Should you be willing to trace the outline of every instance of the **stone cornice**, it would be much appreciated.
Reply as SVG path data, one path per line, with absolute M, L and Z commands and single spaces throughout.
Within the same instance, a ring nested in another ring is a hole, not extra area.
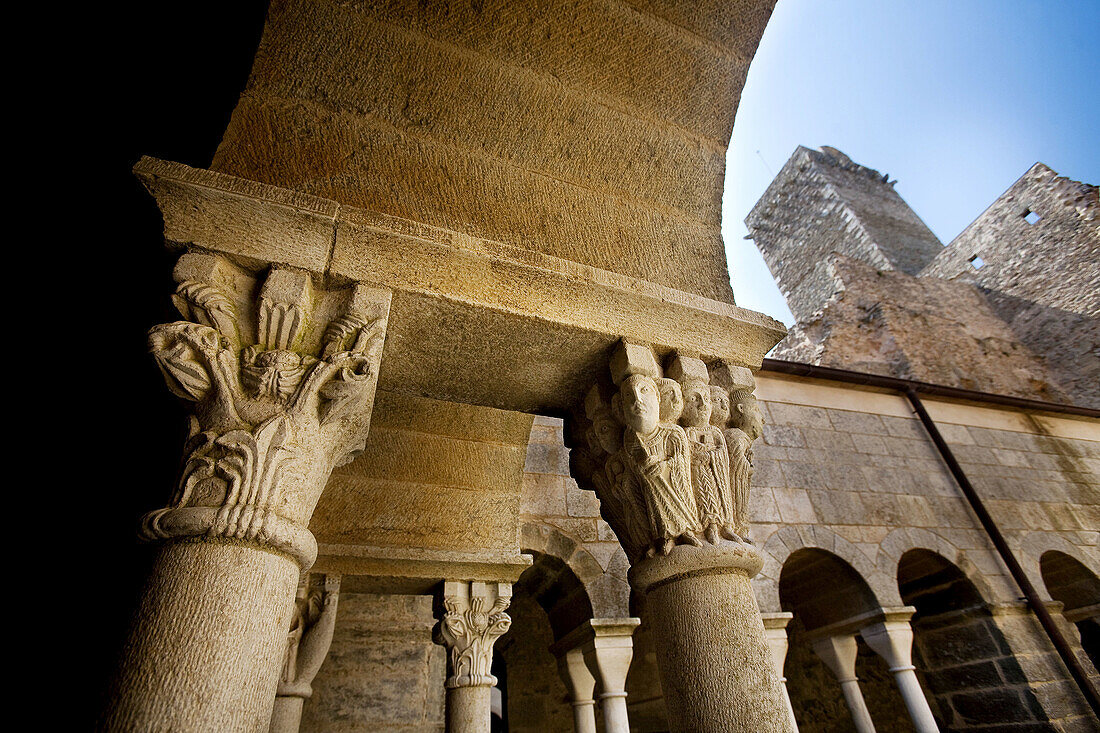
M 381 388 L 521 411 L 565 412 L 587 388 L 584 379 L 622 336 L 651 345 L 660 357 L 674 349 L 753 368 L 785 332 L 779 321 L 749 310 L 528 250 L 337 204 L 332 201 L 165 161 L 143 158 L 134 171 L 156 198 L 165 220 L 165 237 L 171 247 L 199 248 L 222 255 L 248 270 L 274 263 L 307 270 L 324 284 L 371 283 L 395 290 L 389 333 L 395 347 L 386 353 L 387 367 L 381 377 Z M 446 367 L 459 362 L 479 380 L 450 379 Z M 530 370 L 530 354 L 537 354 L 549 369 Z M 480 333 L 478 340 L 464 337 L 464 333 Z

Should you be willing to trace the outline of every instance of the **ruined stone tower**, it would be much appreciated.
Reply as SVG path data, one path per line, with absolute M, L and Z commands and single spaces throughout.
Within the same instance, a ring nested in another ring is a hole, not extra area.
M 896 270 L 913 276 L 934 259 L 943 246 L 895 190 L 887 175 L 853 162 L 845 153 L 824 145 L 819 151 L 800 146 L 786 163 L 745 221 L 798 322 L 803 322 L 820 309 L 836 290 L 834 278 L 827 274 L 827 257 L 833 252 L 862 261 L 880 270 Z

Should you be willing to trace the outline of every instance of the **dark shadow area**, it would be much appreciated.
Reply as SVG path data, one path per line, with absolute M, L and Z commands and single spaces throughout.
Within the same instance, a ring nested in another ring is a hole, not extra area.
M 1062 614 L 1070 621 L 1075 623 L 1080 634 L 1082 647 L 1094 666 L 1100 670 L 1100 592 L 1100 579 L 1080 562 L 1065 553 L 1049 550 L 1040 557 L 1040 571 L 1050 596 L 1063 604 Z
M 779 591 L 782 610 L 794 613 L 794 618 L 788 626 L 789 649 L 784 669 L 792 705 L 801 733 L 840 733 L 854 730 L 853 720 L 836 677 L 813 651 L 812 646 L 824 628 L 879 611 L 879 603 L 863 577 L 844 560 L 824 550 L 808 548 L 794 552 L 786 561 L 780 574 Z M 858 653 L 856 661 L 856 672 L 867 708 L 877 729 L 901 733 L 915 730 L 885 662 L 867 646 L 857 634 Z M 857 626 L 846 633 L 859 630 Z
M 905 553 L 898 564 L 899 589 L 904 603 L 918 609 L 911 620 L 914 633 L 914 664 L 923 676 L 923 685 L 931 694 L 933 706 L 941 731 L 987 730 L 988 725 L 1037 724 L 1045 720 L 1027 685 L 1019 664 L 1003 635 L 994 622 L 986 603 L 970 580 L 953 564 L 935 552 L 919 549 Z
M 163 248 L 161 220 L 155 204 L 130 171 L 140 156 L 149 155 L 201 166 L 208 165 L 246 81 L 261 33 L 267 3 L 254 0 L 231 3 L 202 0 L 185 4 L 155 3 L 99 6 L 91 11 L 73 53 L 79 89 L 65 101 L 67 117 L 79 114 L 80 159 L 67 161 L 70 190 L 55 216 L 82 224 L 80 238 L 66 241 L 67 269 L 74 276 L 68 290 L 69 303 L 64 319 L 99 357 L 82 360 L 82 379 L 95 388 L 85 393 L 93 398 L 68 414 L 76 417 L 76 439 L 68 442 L 76 452 L 55 457 L 75 505 L 67 510 L 77 523 L 75 565 L 70 562 L 59 624 L 72 631 L 69 674 L 81 681 L 66 711 L 82 730 L 100 713 L 153 553 L 135 538 L 141 515 L 168 502 L 176 482 L 186 428 L 184 407 L 170 395 L 146 349 L 146 332 L 152 325 L 181 318 L 171 305 L 173 257 Z

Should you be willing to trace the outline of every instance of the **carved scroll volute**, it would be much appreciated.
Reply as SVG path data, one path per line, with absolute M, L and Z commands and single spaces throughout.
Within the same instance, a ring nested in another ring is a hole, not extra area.
M 179 284 L 173 300 L 185 320 L 152 328 L 149 345 L 172 393 L 195 403 L 182 476 L 170 506 L 149 515 L 143 525 L 149 538 L 199 534 L 268 543 L 293 555 L 308 567 L 316 546 L 305 527 L 333 467 L 352 459 L 365 445 L 388 314 L 390 293 L 360 286 L 335 290 L 317 289 L 308 273 L 282 268 L 255 275 L 211 254 L 189 253 L 181 257 L 173 275 Z
M 442 598 L 443 612 L 433 634 L 434 641 L 448 649 L 448 667 L 447 688 L 478 686 L 494 686 L 498 679 L 491 673 L 493 645 L 511 627 L 511 619 L 505 611 L 511 602 L 511 585 L 506 583 L 448 581 L 444 583 Z
M 747 531 L 748 481 L 751 476 L 751 441 L 761 433 L 760 411 L 742 383 L 749 370 L 714 364 L 721 375 L 715 380 L 704 361 L 696 357 L 672 353 L 663 371 L 650 347 L 623 342 L 610 360 L 611 383 L 599 383 L 587 393 L 583 407 L 575 410 L 568 421 L 567 438 L 571 451 L 571 469 L 580 486 L 595 491 L 600 499 L 602 515 L 615 532 L 632 563 L 653 555 L 668 555 L 677 544 L 700 547 L 731 542 L 742 546 Z M 732 398 L 727 383 L 735 388 Z

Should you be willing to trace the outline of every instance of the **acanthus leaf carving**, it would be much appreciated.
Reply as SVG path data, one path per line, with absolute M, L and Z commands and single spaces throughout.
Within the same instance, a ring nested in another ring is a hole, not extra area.
M 242 283 L 236 292 L 227 292 L 214 283 L 191 278 L 183 281 L 172 298 L 183 315 L 194 320 L 159 325 L 150 330 L 149 346 L 171 392 L 196 404 L 182 474 L 169 506 L 150 515 L 144 523 L 146 536 L 161 537 L 177 532 L 249 540 L 290 534 L 300 538 L 330 469 L 363 448 L 366 419 L 344 420 L 356 415 L 370 417 L 389 300 L 388 293 L 359 287 L 337 291 L 314 291 L 308 274 L 274 268 L 264 281 L 256 307 L 256 343 L 241 344 L 237 335 L 245 333 L 240 304 L 254 288 L 252 276 L 213 256 L 190 253 L 182 257 L 176 273 L 215 273 L 218 280 Z M 314 313 L 337 313 L 325 329 L 311 329 L 324 337 L 308 344 L 307 319 Z M 177 510 L 195 510 L 180 516 Z
M 449 675 L 445 683 L 448 689 L 473 686 L 494 686 L 498 679 L 491 673 L 493 645 L 511 627 L 511 619 L 505 611 L 510 603 L 510 585 L 475 583 L 447 583 L 446 586 L 458 586 L 462 592 L 444 592 L 443 604 L 444 612 L 436 629 L 436 642 L 446 646 L 449 654 Z

